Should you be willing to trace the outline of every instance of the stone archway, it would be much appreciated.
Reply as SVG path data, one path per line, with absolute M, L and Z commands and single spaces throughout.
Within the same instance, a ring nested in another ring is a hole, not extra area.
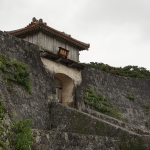
M 56 73 L 54 76 L 55 80 L 55 84 L 57 97 L 59 101 L 60 102 L 64 104 L 65 105 L 69 106 L 74 107 L 74 93 L 73 95 L 74 84 L 73 80 L 68 76 L 64 74 L 60 73 Z

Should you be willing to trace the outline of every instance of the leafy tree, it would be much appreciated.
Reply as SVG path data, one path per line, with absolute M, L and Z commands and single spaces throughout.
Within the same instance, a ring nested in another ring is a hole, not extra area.
M 141 67 L 129 65 L 122 68 L 123 67 L 114 67 L 110 66 L 107 64 L 95 62 L 91 62 L 89 63 L 84 63 L 84 65 L 97 69 L 103 71 L 113 74 L 127 77 L 142 78 L 150 78 L 150 71 L 143 67 Z

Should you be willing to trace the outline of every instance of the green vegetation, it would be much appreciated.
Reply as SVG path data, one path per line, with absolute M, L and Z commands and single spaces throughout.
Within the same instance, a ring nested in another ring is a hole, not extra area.
M 150 129 L 150 121 L 149 117 L 150 113 L 150 104 L 147 104 L 143 106 L 143 108 L 145 115 L 149 116 L 148 117 L 146 121 L 145 122 L 145 128 L 146 126 L 149 131 Z
M 1 120 L 3 116 L 3 112 L 4 110 L 2 104 L 2 100 L 0 100 L 0 120 Z
M 103 71 L 113 74 L 127 77 L 142 78 L 150 78 L 150 71 L 146 70 L 144 67 L 132 66 L 131 65 L 123 67 L 124 68 L 120 67 L 113 67 L 103 63 L 93 62 L 88 63 L 86 64 L 85 62 L 84 64 L 93 68 Z
M 81 113 L 76 112 L 78 111 L 73 111 L 72 110 L 71 115 L 72 116 L 70 122 L 72 124 L 76 124 L 76 125 L 73 132 L 77 133 L 81 133 L 86 134 L 84 133 L 91 135 L 93 134 L 93 131 L 88 129 L 90 128 L 87 127 L 88 122 L 92 121 L 91 120 L 91 118 L 86 116 Z
M 9 146 L 13 145 L 14 146 L 16 150 L 29 150 L 31 145 L 33 144 L 33 137 L 32 133 L 31 126 L 32 121 L 29 119 L 22 121 L 23 120 L 15 121 L 14 120 L 14 124 L 8 126 L 8 124 L 7 126 L 3 119 L 4 114 L 4 110 L 1 99 L 0 102 L 0 135 L 4 135 L 4 131 L 6 135 L 7 132 L 9 138 L 8 138 L 10 145 L 6 144 L 3 140 L 0 140 L 0 148 L 4 148 L 2 149 L 7 150 Z
M 33 50 L 28 48 L 28 47 L 25 46 L 23 49 L 25 50 L 23 51 L 27 51 L 32 54 L 35 52 Z
M 2 100 L 0 100 L 0 135 L 3 135 L 3 127 L 2 126 L 3 122 L 2 119 L 3 121 L 4 109 L 2 104 Z M 2 140 L 0 140 L 0 148 L 4 148 L 2 149 L 7 150 L 7 146 L 5 142 Z
M 147 150 L 150 149 L 145 146 L 146 142 L 147 141 L 143 141 L 142 137 L 135 134 L 135 135 L 125 131 L 120 128 L 116 128 L 111 126 L 111 125 L 104 122 L 100 120 L 98 120 L 94 118 L 89 117 L 89 116 L 82 113 L 78 112 L 74 110 L 74 111 L 71 112 L 70 118 L 68 121 L 74 126 L 70 128 L 68 128 L 68 132 L 81 133 L 79 134 L 95 135 L 112 137 L 117 141 L 118 139 L 119 143 L 117 143 L 117 146 L 119 146 L 118 150 Z
M 0 148 L 4 148 L 2 149 L 7 150 L 7 146 L 6 143 L 0 140 Z
M 97 94 L 94 90 L 91 85 L 88 85 L 86 89 L 85 88 L 84 97 L 84 102 L 91 107 L 96 110 L 100 112 L 108 115 L 120 120 L 125 121 L 123 118 L 121 118 L 120 110 L 112 105 L 111 105 L 107 99 L 106 97 L 101 94 Z
M 0 69 L 3 73 L 2 75 L 3 79 L 8 81 L 9 82 L 13 82 L 18 83 L 18 84 L 23 86 L 24 87 L 31 93 L 31 87 L 29 77 L 29 72 L 27 70 L 27 66 L 23 62 L 19 62 L 16 60 L 12 60 L 8 57 L 5 56 L 7 55 L 1 54 L 0 54 Z M 12 89 L 9 85 L 8 90 L 9 91 L 13 90 Z
M 102 112 L 109 112 L 111 111 L 111 107 L 109 103 L 105 97 L 101 94 L 97 94 L 93 89 L 91 85 L 88 85 L 85 92 L 84 97 L 84 99 L 85 103 L 93 107 L 99 111 Z
M 28 120 L 22 121 L 23 120 L 16 122 L 16 123 L 12 125 L 12 131 L 13 131 L 11 135 L 10 133 L 10 138 L 13 145 L 14 143 L 14 145 L 16 149 L 17 150 L 29 150 L 31 145 L 33 144 L 33 137 L 31 127 L 30 128 L 32 121 L 30 119 L 26 119 Z M 15 136 L 15 140 L 11 138 L 14 138 Z M 14 133 L 16 134 L 13 134 Z
M 149 123 L 147 122 L 145 122 L 145 126 L 148 128 L 149 127 Z
M 143 106 L 145 114 L 148 115 L 150 111 L 150 105 L 148 104 Z
M 149 105 L 144 105 L 145 112 L 146 110 L 147 112 L 150 111 L 150 105 L 148 104 Z
M 134 136 L 132 137 L 125 133 L 123 134 L 122 135 L 120 139 L 121 142 L 120 143 L 119 149 L 122 150 L 149 150 L 149 148 L 145 146 L 145 143 L 142 138 L 138 137 L 139 136 Z
M 135 99 L 135 98 L 134 94 L 129 91 L 128 92 L 126 96 L 126 98 L 127 98 L 132 101 L 136 100 Z

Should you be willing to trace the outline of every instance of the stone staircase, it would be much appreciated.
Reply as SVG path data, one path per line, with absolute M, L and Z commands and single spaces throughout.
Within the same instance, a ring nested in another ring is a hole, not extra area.
M 56 103 L 52 103 L 50 107 L 51 128 L 51 132 L 52 130 L 57 136 L 57 133 L 65 134 L 69 135 L 68 139 L 69 141 L 68 142 L 73 146 L 80 145 L 79 148 L 90 150 L 97 149 L 95 141 L 99 138 L 99 143 L 101 143 L 101 145 L 106 145 L 109 143 L 111 144 L 106 148 L 101 148 L 104 150 L 110 149 L 115 150 L 134 150 L 132 149 L 141 150 L 149 150 L 150 144 L 150 133 L 147 131 L 138 128 L 127 123 L 125 123 L 116 119 L 100 113 L 90 109 L 79 110 L 65 106 L 62 104 Z M 84 144 L 82 143 L 91 143 L 92 147 L 88 148 L 82 147 Z M 70 140 L 75 138 L 76 139 L 80 139 L 77 143 L 73 140 L 74 141 Z
M 106 122 L 111 123 L 111 124 L 119 127 L 126 130 L 131 132 L 134 133 L 142 135 L 150 135 L 150 132 L 146 130 L 144 130 L 135 126 L 124 122 L 116 119 L 107 115 L 101 113 L 96 111 L 89 108 L 84 108 L 86 109 L 82 109 L 83 112 L 95 117 L 100 119 Z

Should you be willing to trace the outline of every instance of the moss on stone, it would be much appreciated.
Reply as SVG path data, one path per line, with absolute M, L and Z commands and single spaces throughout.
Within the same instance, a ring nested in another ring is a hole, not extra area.
M 76 111 L 72 111 L 71 114 L 71 121 L 70 119 L 71 124 L 74 124 L 75 126 L 74 132 L 83 134 L 87 133 L 85 134 L 91 134 L 94 132 L 88 128 L 88 122 L 90 122 L 91 118 L 89 117 L 85 117 L 85 115 L 81 113 L 79 113 Z
M 148 150 L 146 146 L 144 145 L 146 144 L 145 141 L 142 140 L 142 137 L 140 137 L 137 135 L 133 135 L 119 128 L 116 128 L 109 124 L 107 124 L 99 120 L 92 118 L 91 117 L 79 112 L 74 110 L 75 111 L 71 111 L 69 120 L 68 121 L 70 124 L 69 128 L 65 128 L 67 129 L 65 131 L 77 133 L 81 134 L 94 135 L 104 136 L 111 137 L 115 138 L 120 140 L 119 145 L 118 143 L 120 149 L 123 150 Z
M 142 138 L 136 136 L 134 137 L 135 136 L 132 137 L 129 135 L 125 133 L 121 135 L 120 140 L 119 148 L 122 150 L 149 150 L 149 148 L 145 146 L 144 141 L 143 142 Z

